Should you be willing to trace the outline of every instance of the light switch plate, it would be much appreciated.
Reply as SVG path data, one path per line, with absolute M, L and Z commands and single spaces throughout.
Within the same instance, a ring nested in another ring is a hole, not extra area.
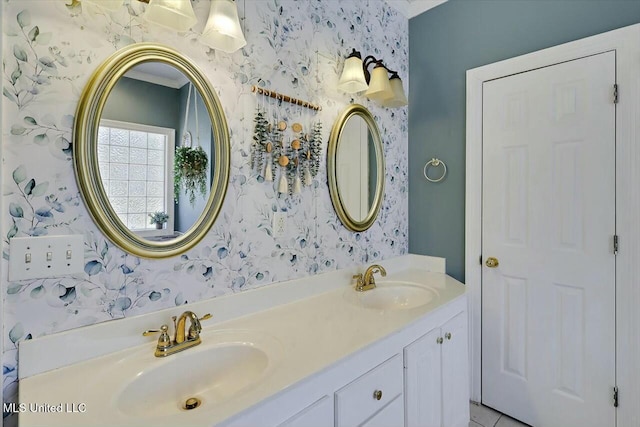
M 49 278 L 82 273 L 84 266 L 84 239 L 82 235 L 63 235 L 65 236 L 17 237 L 10 238 L 9 281 L 14 281 L 44 278 Z
M 280 237 L 284 235 L 286 231 L 286 212 L 274 212 L 273 217 L 273 224 L 272 228 L 273 232 L 273 237 Z

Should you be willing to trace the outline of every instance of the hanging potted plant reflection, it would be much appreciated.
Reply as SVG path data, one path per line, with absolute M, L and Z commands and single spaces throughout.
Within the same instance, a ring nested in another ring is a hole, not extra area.
M 188 91 L 186 112 L 185 113 L 185 129 L 188 124 L 190 102 L 192 91 L 194 92 L 194 104 L 196 135 L 195 147 L 194 148 L 191 133 L 185 130 L 182 140 L 182 145 L 176 148 L 174 164 L 174 194 L 176 202 L 183 191 L 189 197 L 189 201 L 192 206 L 195 205 L 196 193 L 200 193 L 205 199 L 207 195 L 207 184 L 208 156 L 199 144 L 199 127 L 198 122 L 197 99 L 194 88 L 190 82 Z

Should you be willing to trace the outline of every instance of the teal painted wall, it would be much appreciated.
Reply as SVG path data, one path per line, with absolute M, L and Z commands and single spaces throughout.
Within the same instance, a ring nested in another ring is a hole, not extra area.
M 213 137 L 212 133 L 211 122 L 207 108 L 200 94 L 197 90 L 192 93 L 189 105 L 189 112 L 188 123 L 185 129 L 185 114 L 187 106 L 189 88 L 189 84 L 185 84 L 179 91 L 179 123 L 178 132 L 176 132 L 176 146 L 182 145 L 182 141 L 183 135 L 186 130 L 192 132 L 192 142 L 195 147 L 197 140 L 199 134 L 199 143 L 208 156 L 210 173 L 208 179 L 208 187 L 210 187 L 213 175 L 213 171 L 215 166 L 215 160 L 212 155 L 212 145 Z M 194 224 L 204 209 L 209 196 L 203 197 L 199 193 L 193 206 L 190 204 L 188 196 L 182 192 L 174 210 L 175 220 L 174 226 L 175 230 L 184 233 Z M 196 124 L 194 95 L 197 101 L 198 126 L 196 129 Z
M 409 252 L 444 257 L 447 262 L 447 273 L 464 282 L 465 136 L 466 70 L 640 22 L 640 0 L 451 0 L 411 19 L 409 25 Z M 446 161 L 448 172 L 446 179 L 438 184 L 427 183 L 422 174 L 423 165 L 434 156 Z
M 179 90 L 139 80 L 123 77 L 112 90 L 104 109 L 102 118 L 169 128 L 178 129 L 180 119 Z

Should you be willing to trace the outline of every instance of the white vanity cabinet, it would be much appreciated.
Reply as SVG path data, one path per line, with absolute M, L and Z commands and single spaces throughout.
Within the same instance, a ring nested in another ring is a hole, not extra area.
M 380 425 L 404 425 L 404 410 L 402 404 L 403 381 L 402 376 L 403 364 L 402 355 L 398 354 L 391 358 L 342 388 L 335 393 L 335 427 L 375 426 Z M 394 421 L 390 424 L 385 422 L 390 420 Z
M 462 296 L 435 310 L 393 334 L 377 341 L 367 347 L 324 369 L 268 400 L 239 414 L 217 427 L 453 427 L 467 427 L 469 422 L 467 307 L 466 297 Z
M 400 352 L 385 360 L 380 362 L 375 352 L 365 352 L 296 387 L 271 401 L 251 410 L 246 411 L 228 422 L 217 426 L 232 427 L 384 427 L 404 427 L 403 368 L 403 358 Z M 371 363 L 372 359 L 378 362 Z
M 379 412 L 358 426 L 361 427 L 388 427 L 397 425 L 403 427 L 404 411 L 403 399 L 402 396 L 398 396 L 390 403 Z
M 409 345 L 404 350 L 406 427 L 467 427 L 469 422 L 469 393 L 467 315 L 464 311 L 459 313 L 439 327 L 434 329 Z
M 323 427 L 333 425 L 334 413 L 332 397 L 325 395 L 320 399 L 301 411 L 295 414 L 284 422 L 278 425 L 278 427 Z

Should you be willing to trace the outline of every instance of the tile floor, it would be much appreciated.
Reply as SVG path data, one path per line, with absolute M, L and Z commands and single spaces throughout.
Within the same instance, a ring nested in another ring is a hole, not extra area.
M 470 408 L 471 420 L 468 427 L 528 427 L 528 426 L 505 415 L 490 408 L 477 404 L 471 403 Z

